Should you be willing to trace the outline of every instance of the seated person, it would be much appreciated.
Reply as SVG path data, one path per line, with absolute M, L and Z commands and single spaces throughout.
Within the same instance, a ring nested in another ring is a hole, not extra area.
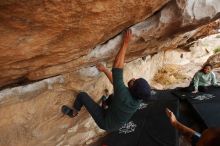
M 203 92 L 205 92 L 209 89 L 206 87 L 211 86 L 218 86 L 216 77 L 214 73 L 213 71 L 212 73 L 212 68 L 213 68 L 211 64 L 205 64 L 202 69 L 197 72 L 194 76 L 188 88 L 186 89 L 189 91 L 193 93 L 197 93 L 198 91 Z
M 201 134 L 188 127 L 187 127 L 178 121 L 173 113 L 168 109 L 166 109 L 166 113 L 170 121 L 171 125 L 181 133 L 192 145 L 193 146 L 220 146 L 220 128 L 209 128 L 207 129 Z

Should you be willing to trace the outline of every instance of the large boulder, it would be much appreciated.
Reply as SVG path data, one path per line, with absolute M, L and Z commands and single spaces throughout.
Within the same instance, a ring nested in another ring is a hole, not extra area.
M 219 17 L 220 5 L 219 0 L 205 1 L 184 0 L 180 1 L 158 0 L 133 0 L 125 1 L 109 0 L 105 1 L 95 0 L 86 1 L 34 0 L 1 0 L 0 5 L 0 68 L 1 72 L 0 79 L 0 87 L 14 83 L 21 83 L 33 80 L 38 80 L 76 70 L 80 68 L 92 65 L 98 61 L 111 61 L 117 51 L 121 41 L 121 32 L 125 29 L 131 26 L 135 37 L 131 44 L 128 52 L 127 61 L 131 60 L 138 57 L 157 52 L 161 50 L 172 49 L 181 44 L 183 44 L 197 32 L 185 33 L 211 21 L 215 20 Z

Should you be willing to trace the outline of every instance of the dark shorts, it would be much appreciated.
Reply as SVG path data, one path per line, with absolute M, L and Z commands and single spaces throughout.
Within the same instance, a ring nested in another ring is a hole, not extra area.
M 192 144 L 192 146 L 196 146 L 196 145 L 198 142 L 201 136 L 201 134 L 197 132 L 192 136 L 191 146 Z

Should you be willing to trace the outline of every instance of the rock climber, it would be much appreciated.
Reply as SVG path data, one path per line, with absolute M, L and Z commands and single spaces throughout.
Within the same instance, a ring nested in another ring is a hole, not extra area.
M 148 83 L 145 79 L 141 78 L 136 79 L 132 78 L 128 83 L 128 87 L 124 84 L 123 77 L 123 71 L 125 56 L 129 43 L 132 38 L 132 33 L 129 28 L 124 34 L 122 46 L 121 47 L 115 58 L 113 66 L 112 71 L 110 71 L 101 64 L 100 63 L 96 65 L 97 69 L 101 72 L 105 73 L 105 74 L 113 85 L 114 92 L 112 97 L 111 102 L 107 109 L 103 108 L 97 103 L 85 92 L 81 92 L 77 95 L 72 108 L 65 106 L 67 105 L 62 106 L 62 112 L 67 115 L 71 117 L 75 117 L 79 112 L 84 105 L 85 107 L 92 117 L 98 126 L 102 129 L 108 131 L 113 131 L 117 130 L 124 124 L 128 121 L 137 110 L 139 106 L 142 101 L 148 101 L 151 96 L 151 89 Z

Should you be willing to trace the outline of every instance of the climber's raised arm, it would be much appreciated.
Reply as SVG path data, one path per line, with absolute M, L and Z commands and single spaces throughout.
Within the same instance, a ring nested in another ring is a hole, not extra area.
M 116 57 L 115 56 L 115 60 L 114 63 L 113 68 L 123 68 L 124 66 L 125 55 L 128 47 L 128 45 L 131 39 L 132 35 L 132 33 L 130 29 L 129 29 L 125 32 L 124 36 L 123 41 L 123 43 Z
M 112 76 L 112 72 L 109 71 L 103 64 L 99 63 L 96 64 L 97 69 L 101 72 L 104 72 L 107 77 L 111 83 L 113 83 Z

